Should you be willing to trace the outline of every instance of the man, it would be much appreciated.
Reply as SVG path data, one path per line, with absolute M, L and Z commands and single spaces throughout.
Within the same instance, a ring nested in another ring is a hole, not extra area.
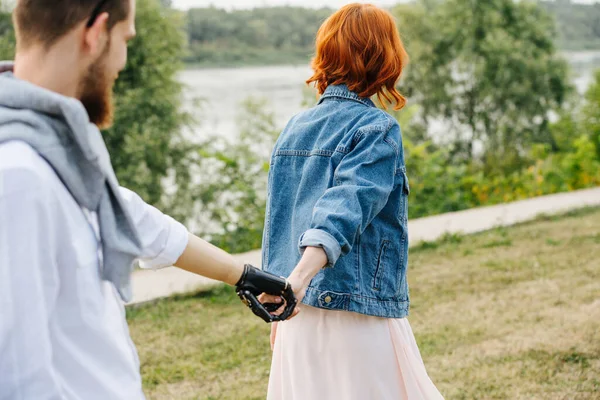
M 112 114 L 111 88 L 127 60 L 127 41 L 135 36 L 135 0 L 19 0 L 14 13 L 17 38 L 17 52 L 14 66 L 2 63 L 0 78 L 0 399 L 38 400 L 63 399 L 76 400 L 143 399 L 138 358 L 128 332 L 123 305 L 130 297 L 130 277 L 133 261 L 140 260 L 143 268 L 160 268 L 174 264 L 186 270 L 237 286 L 239 292 L 250 300 L 262 292 L 288 296 L 287 316 L 292 312 L 294 300 L 287 281 L 237 263 L 233 257 L 190 234 L 182 225 L 145 203 L 134 193 L 119 187 L 98 128 L 110 126 Z M 270 321 L 273 317 L 255 302 L 253 311 Z

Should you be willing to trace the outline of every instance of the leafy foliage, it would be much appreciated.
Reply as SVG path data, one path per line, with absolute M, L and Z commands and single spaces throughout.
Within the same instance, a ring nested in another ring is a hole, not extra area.
M 234 140 L 216 138 L 206 145 L 202 152 L 202 168 L 204 172 L 201 184 L 197 187 L 197 197 L 204 221 L 211 221 L 198 229 L 215 244 L 232 252 L 241 252 L 261 247 L 266 204 L 267 178 L 269 168 L 270 152 L 279 133 L 274 120 L 274 116 L 266 107 L 265 101 L 249 99 L 243 102 L 238 123 L 241 132 Z
M 188 191 L 192 184 L 191 167 L 198 157 L 197 152 L 198 146 L 185 139 L 182 133 L 185 126 L 191 122 L 191 116 L 182 111 L 181 102 L 183 86 L 177 79 L 177 74 L 182 67 L 181 59 L 184 51 L 185 39 L 180 28 L 183 22 L 178 14 L 164 6 L 156 0 L 139 0 L 137 4 L 137 36 L 130 45 L 128 64 L 115 85 L 116 110 L 114 127 L 103 133 L 116 172 L 121 184 L 137 192 L 148 202 L 158 206 L 181 220 L 190 219 L 192 203 Z M 14 36 L 9 13 L 0 13 L 0 59 L 12 59 L 14 52 Z
M 189 168 L 194 161 L 196 147 L 182 136 L 183 127 L 192 120 L 182 109 L 182 85 L 177 79 L 177 74 L 182 65 L 179 61 L 184 49 L 184 38 L 179 28 L 182 24 L 177 15 L 154 0 L 139 0 L 137 7 L 137 36 L 130 45 L 127 67 L 120 75 L 115 88 L 116 111 L 114 127 L 103 133 L 111 155 L 113 164 L 121 183 L 140 194 L 145 200 L 183 219 L 189 216 L 189 203 L 184 207 L 185 192 L 191 184 Z M 165 186 L 174 190 L 165 192 Z
M 582 131 L 587 133 L 594 144 L 596 148 L 597 156 L 600 160 L 600 71 L 597 71 L 595 77 L 595 82 L 588 90 L 586 94 L 586 103 L 582 111 Z
M 15 42 L 14 31 L 12 25 L 11 16 L 9 12 L 3 10 L 8 7 L 2 0 L 0 0 L 0 60 L 8 60 L 13 59 L 14 55 L 14 50 Z
M 486 174 L 477 163 L 452 163 L 447 149 L 434 147 L 427 143 L 416 145 L 409 141 L 405 142 L 409 175 L 411 182 L 410 217 L 413 218 L 518 200 L 549 194 L 591 187 L 600 186 L 600 160 L 596 153 L 596 149 L 589 136 L 584 134 L 576 137 L 571 148 L 563 152 L 550 152 L 546 146 L 540 145 L 534 148 L 520 168 L 508 174 Z
M 437 1 L 423 0 L 416 4 L 400 5 L 395 9 L 412 58 L 404 83 L 408 96 L 421 105 L 420 120 L 427 130 L 434 122 L 443 127 L 436 140 L 452 144 L 451 156 L 456 160 L 468 160 L 476 156 L 487 161 L 486 166 L 501 170 L 509 170 L 518 166 L 532 143 L 547 143 L 554 147 L 553 139 L 548 128 L 550 111 L 560 109 L 570 89 L 568 81 L 566 62 L 558 57 L 553 41 L 554 31 L 552 19 L 534 3 L 499 0 L 481 1 L 457 0 Z

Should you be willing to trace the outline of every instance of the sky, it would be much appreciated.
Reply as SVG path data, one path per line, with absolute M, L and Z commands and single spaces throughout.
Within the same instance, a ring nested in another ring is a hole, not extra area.
M 403 0 L 356 0 L 352 1 L 342 0 L 173 0 L 174 7 L 185 9 L 192 7 L 204 7 L 214 5 L 220 8 L 225 8 L 229 9 L 236 8 L 251 8 L 263 6 L 272 6 L 291 5 L 317 8 L 322 7 L 338 8 L 346 4 L 357 2 L 366 3 L 371 3 L 382 6 L 387 6 L 395 4 Z M 600 1 L 600 0 L 578 0 L 578 2 L 585 3 L 592 3 Z

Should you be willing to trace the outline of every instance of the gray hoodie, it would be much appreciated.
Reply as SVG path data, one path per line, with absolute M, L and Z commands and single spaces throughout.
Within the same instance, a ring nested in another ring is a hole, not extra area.
M 17 140 L 27 143 L 49 163 L 78 204 L 98 214 L 104 259 L 103 278 L 113 283 L 125 302 L 131 299 L 130 277 L 135 259 L 141 255 L 141 247 L 137 232 L 120 195 L 118 182 L 112 167 L 106 147 L 100 132 L 95 125 L 91 124 L 86 110 L 78 100 L 60 95 L 16 78 L 12 74 L 12 63 L 0 63 L 0 143 Z

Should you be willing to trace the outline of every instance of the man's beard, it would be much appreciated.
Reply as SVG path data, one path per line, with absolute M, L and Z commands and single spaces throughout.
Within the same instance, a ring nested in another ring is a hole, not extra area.
M 90 122 L 96 125 L 101 129 L 109 128 L 113 122 L 113 115 L 114 111 L 113 100 L 113 88 L 114 82 L 107 76 L 106 69 L 106 62 L 109 48 L 108 45 L 103 55 L 99 57 L 98 61 L 91 65 L 80 83 L 79 90 L 79 98 L 86 110 L 89 116 Z

